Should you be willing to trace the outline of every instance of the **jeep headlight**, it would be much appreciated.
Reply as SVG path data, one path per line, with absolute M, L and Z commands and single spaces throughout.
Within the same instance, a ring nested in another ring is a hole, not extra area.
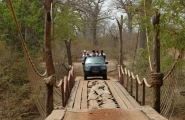
M 90 66 L 86 66 L 84 67 L 85 71 L 89 71 L 90 70 Z
M 107 68 L 107 66 L 101 66 L 102 71 L 103 70 L 106 70 Z

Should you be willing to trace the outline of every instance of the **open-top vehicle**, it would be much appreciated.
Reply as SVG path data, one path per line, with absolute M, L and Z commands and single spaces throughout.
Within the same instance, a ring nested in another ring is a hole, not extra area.
M 101 57 L 87 57 L 84 63 L 82 63 L 83 65 L 84 76 L 84 80 L 87 80 L 87 77 L 94 76 L 102 76 L 105 81 L 107 78 L 107 68 L 106 64 L 108 64 L 108 62 L 105 62 L 104 58 L 100 56 Z

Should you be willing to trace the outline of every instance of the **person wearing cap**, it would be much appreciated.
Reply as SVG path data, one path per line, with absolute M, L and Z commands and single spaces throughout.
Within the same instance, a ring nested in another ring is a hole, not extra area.
M 90 56 L 89 51 L 86 51 L 87 58 L 88 57 Z
M 82 56 L 82 62 L 84 63 L 87 56 L 87 54 L 86 50 L 84 50 Z

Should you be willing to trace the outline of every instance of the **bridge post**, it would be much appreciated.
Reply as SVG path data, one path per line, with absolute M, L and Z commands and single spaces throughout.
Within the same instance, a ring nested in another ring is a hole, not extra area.
M 122 42 L 123 44 L 122 39 L 122 33 L 123 19 L 123 15 L 121 15 L 121 18 L 120 23 L 116 18 L 119 30 L 120 38 L 120 47 L 119 60 L 119 65 L 121 65 L 122 67 L 123 63 L 123 55 L 122 48 L 123 50 L 122 45 L 123 47 Z
M 151 74 L 152 80 L 151 84 L 153 85 L 153 103 L 152 107 L 159 113 L 160 113 L 160 96 L 161 96 L 160 92 L 160 88 L 163 84 L 163 74 L 161 73 L 153 73 Z
M 51 9 L 51 5 L 53 0 L 44 0 L 44 4 L 45 18 L 45 28 L 44 32 L 45 44 L 45 57 L 47 73 L 47 77 L 48 77 L 55 74 L 55 69 L 53 63 L 52 53 L 51 46 L 51 28 L 52 22 Z M 46 87 L 46 117 L 50 115 L 54 107 L 53 104 L 53 85 L 51 85 L 47 84 Z
M 121 67 L 119 68 L 124 67 L 123 60 L 123 49 L 122 45 L 123 47 L 122 34 L 123 20 L 123 15 L 121 15 L 121 20 L 119 21 L 116 19 L 118 25 L 120 38 L 120 45 L 119 49 L 120 47 L 119 51 L 120 49 L 119 54 L 119 64 Z M 120 82 L 124 87 L 124 78 L 122 73 L 119 75 L 121 75 L 120 78 Z M 120 70 L 121 72 L 121 69 Z
M 159 36 L 160 30 L 160 24 L 159 26 L 160 20 L 160 13 L 156 13 L 156 14 L 153 18 L 153 19 L 152 23 L 153 21 L 154 33 L 154 37 L 153 41 L 154 45 L 154 60 L 153 73 L 151 75 L 152 80 L 151 83 L 153 86 L 153 107 L 158 113 L 162 112 L 160 110 L 160 88 L 163 84 L 163 75 L 160 70 L 160 40 Z
M 122 73 L 122 69 L 120 68 L 123 66 L 119 65 L 118 66 L 118 73 L 119 71 L 118 79 L 121 85 L 125 85 L 123 83 L 123 74 L 125 73 Z

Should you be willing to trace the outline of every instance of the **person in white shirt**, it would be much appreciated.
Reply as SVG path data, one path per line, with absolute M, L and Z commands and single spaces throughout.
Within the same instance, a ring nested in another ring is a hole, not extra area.
M 84 63 L 87 56 L 87 52 L 88 51 L 84 50 L 82 56 L 82 63 Z
M 98 49 L 96 52 L 96 56 L 100 56 L 99 53 Z
M 90 57 L 95 57 L 96 55 L 95 50 L 92 50 L 92 54 L 91 52 Z

